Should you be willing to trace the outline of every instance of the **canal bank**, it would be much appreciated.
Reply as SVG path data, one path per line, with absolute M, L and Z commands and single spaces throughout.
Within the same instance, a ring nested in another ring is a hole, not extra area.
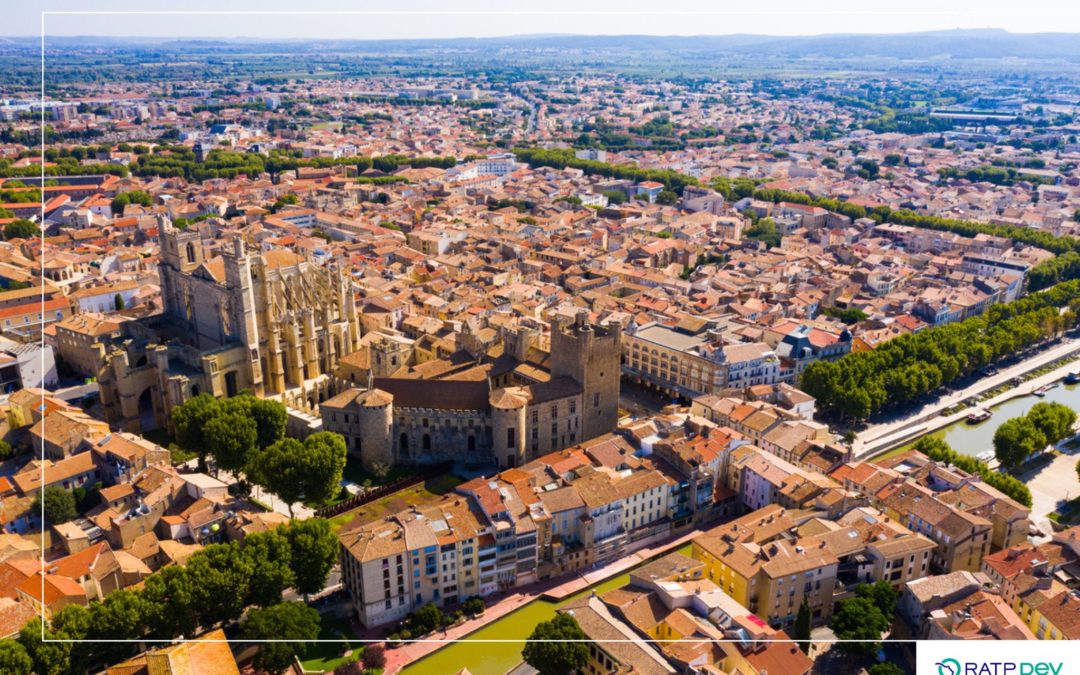
M 1070 373 L 1080 368 L 1074 354 L 1068 353 L 1069 360 L 1053 370 L 1038 376 L 987 400 L 946 415 L 940 414 L 943 410 L 951 408 L 1000 384 L 991 382 L 992 387 L 982 383 L 963 392 L 946 397 L 938 404 L 915 414 L 902 421 L 876 429 L 869 429 L 861 433 L 855 447 L 855 458 L 861 460 L 873 458 L 900 447 L 909 445 L 920 437 L 966 422 L 967 416 L 978 409 L 991 409 L 994 413 L 994 418 L 981 424 L 990 424 L 994 430 L 1000 422 L 994 423 L 993 419 L 998 419 L 997 408 L 1013 400 L 1035 398 L 1026 406 L 1029 410 L 1040 398 L 1032 396 L 1033 392 L 1045 386 L 1061 381 Z M 959 453 L 975 455 L 987 448 L 982 448 L 971 452 L 955 447 Z M 1076 408 L 1080 400 L 1068 404 Z M 1017 416 L 1024 413 L 1016 413 L 1011 416 Z M 1005 409 L 1005 415 L 1011 414 Z M 991 379 L 997 380 L 1000 376 Z
M 990 411 L 992 415 L 988 420 L 974 424 L 967 422 L 965 412 L 962 419 L 950 422 L 946 425 L 923 435 L 928 435 L 945 440 L 953 449 L 962 454 L 976 456 L 982 452 L 993 449 L 993 437 L 997 429 L 1009 419 L 1026 415 L 1035 404 L 1042 402 L 1054 402 L 1063 404 L 1080 412 L 1080 384 L 1066 385 L 1062 383 L 1046 391 L 1043 397 L 1030 394 L 1033 388 L 1029 383 L 1003 400 L 987 405 L 980 406 Z M 910 447 L 915 439 L 902 445 L 903 448 Z M 1033 382 L 1037 382 L 1042 378 L 1037 378 Z
M 879 458 L 910 448 L 918 438 L 927 435 L 942 439 L 960 454 L 976 456 L 993 448 L 993 437 L 998 427 L 1010 419 L 1026 415 L 1038 402 L 1057 402 L 1080 412 L 1080 384 L 1067 385 L 1062 382 L 1045 392 L 1044 396 L 1031 395 L 1031 390 L 1046 386 L 1045 378 L 1039 377 L 1024 385 L 1023 390 L 1011 392 L 998 402 L 994 400 L 980 405 L 993 413 L 991 419 L 975 424 L 968 424 L 961 413 L 960 419 L 953 419 L 946 425 L 931 431 L 915 434 L 893 448 L 877 454 Z M 1016 477 L 1027 486 L 1032 495 L 1031 520 L 1042 534 L 1029 540 L 1033 543 L 1041 543 L 1048 539 L 1053 527 L 1048 516 L 1080 493 L 1075 470 L 1079 447 L 1075 444 L 1058 444 L 1059 453 L 1048 463 L 1037 463 Z M 1048 377 L 1063 374 L 1055 372 Z
M 552 619 L 558 608 L 593 592 L 603 593 L 626 584 L 629 580 L 629 573 L 650 560 L 674 551 L 689 555 L 692 544 L 684 543 L 676 548 L 659 551 L 618 575 L 583 589 L 557 602 L 541 599 L 534 600 L 476 631 L 407 666 L 401 671 L 402 675 L 449 675 L 465 667 L 474 675 L 502 675 L 522 661 L 521 654 L 525 641 L 537 624 Z

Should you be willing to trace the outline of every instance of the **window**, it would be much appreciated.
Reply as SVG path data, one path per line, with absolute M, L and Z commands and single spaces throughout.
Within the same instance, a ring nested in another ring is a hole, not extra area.
M 594 394 L 594 398 L 593 403 L 594 407 L 599 407 L 600 403 L 600 395 L 601 394 L 598 393 Z
M 513 448 L 516 444 L 516 437 L 515 428 L 511 427 L 507 429 L 507 448 Z
M 431 450 L 431 439 L 429 434 L 424 434 L 422 438 L 422 449 L 427 450 Z

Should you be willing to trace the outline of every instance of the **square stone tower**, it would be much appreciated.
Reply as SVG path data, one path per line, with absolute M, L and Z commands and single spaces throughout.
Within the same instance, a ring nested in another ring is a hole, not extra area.
M 551 322 L 551 378 L 567 376 L 578 382 L 582 389 L 582 440 L 590 439 L 613 431 L 617 426 L 620 385 L 621 326 L 616 323 L 609 325 L 596 325 L 588 321 L 586 311 L 577 314 L 573 322 L 563 325 L 556 319 Z

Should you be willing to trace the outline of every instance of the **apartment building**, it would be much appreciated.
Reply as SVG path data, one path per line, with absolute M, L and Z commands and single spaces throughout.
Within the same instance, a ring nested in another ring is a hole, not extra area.
M 991 537 L 993 526 L 989 520 L 957 509 L 942 501 L 930 490 L 917 484 L 905 481 L 901 483 L 889 485 L 876 495 L 872 501 L 888 515 L 905 524 L 910 530 L 923 534 L 935 542 L 937 547 L 931 558 L 932 569 L 937 572 L 978 571 L 984 556 L 990 552 Z
M 64 363 L 80 375 L 93 377 L 97 375 L 103 363 L 105 347 L 111 340 L 119 337 L 121 333 L 121 324 L 100 315 L 86 313 L 67 318 L 55 324 L 55 341 L 58 353 Z
M 619 558 L 634 549 L 662 539 L 671 533 L 673 478 L 644 464 L 610 434 L 580 448 L 552 453 L 520 467 L 508 469 L 490 478 L 476 478 L 458 486 L 455 493 L 339 534 L 344 584 L 351 593 L 355 610 L 364 626 L 395 622 L 424 604 L 453 605 L 475 595 L 483 596 Z
M 630 573 L 630 583 L 598 596 L 604 608 L 592 604 L 599 612 L 604 612 L 610 624 L 627 628 L 657 649 L 668 663 L 679 672 L 738 672 L 759 675 L 770 672 L 801 674 L 808 673 L 812 662 L 792 644 L 781 642 L 787 635 L 766 625 L 704 576 L 704 564 L 673 552 Z
M 999 551 L 984 557 L 982 571 L 1000 587 L 1002 597 L 1038 639 L 1080 639 L 1080 603 L 1074 589 L 1077 581 L 1076 564 L 1080 559 L 1080 526 L 1053 535 L 1051 541 L 1038 545 L 1024 544 Z
M 465 496 L 448 494 L 442 501 L 430 507 L 400 513 L 386 520 L 365 525 L 340 535 L 343 583 L 350 592 L 358 618 L 366 627 L 398 621 L 425 604 L 452 605 L 472 596 L 489 594 L 497 588 L 491 584 L 485 591 L 481 583 L 481 558 L 485 548 L 490 548 L 491 528 L 474 510 Z
M 673 328 L 657 323 L 650 323 L 629 329 L 623 335 L 623 373 L 633 380 L 661 390 L 671 396 L 690 398 L 703 394 L 718 392 L 728 384 L 728 366 L 724 350 L 713 338 L 703 332 L 703 327 L 685 328 Z

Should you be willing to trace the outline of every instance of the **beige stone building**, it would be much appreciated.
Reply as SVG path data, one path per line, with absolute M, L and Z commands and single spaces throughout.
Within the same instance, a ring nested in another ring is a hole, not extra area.
M 373 342 L 367 361 L 370 372 L 367 389 L 351 388 L 321 403 L 320 408 L 324 429 L 344 435 L 349 451 L 370 468 L 378 464 L 425 464 L 459 460 L 472 465 L 519 466 L 540 456 L 613 431 L 617 422 L 619 391 L 619 326 L 593 326 L 580 314 L 572 324 L 551 323 L 550 370 L 527 367 L 526 356 L 536 342 L 507 342 L 503 356 L 492 365 L 485 379 L 434 379 L 399 377 L 375 377 L 380 362 L 393 359 L 402 367 L 409 358 L 406 352 L 380 346 L 400 344 L 392 340 Z
M 164 312 L 159 316 L 125 324 L 123 339 L 115 346 L 101 350 L 100 388 L 105 414 L 109 422 L 135 431 L 168 425 L 171 408 L 202 392 L 228 397 L 247 389 L 259 395 L 281 395 L 288 402 L 313 410 L 330 392 L 330 379 L 339 358 L 355 350 L 359 340 L 359 321 L 349 278 L 338 273 L 331 265 L 323 267 L 282 249 L 249 253 L 242 238 L 234 239 L 228 252 L 209 256 L 197 230 L 180 231 L 166 225 L 163 231 L 160 270 Z
M 55 324 L 57 351 L 63 362 L 79 375 L 97 376 L 101 364 L 99 344 L 121 336 L 121 323 L 108 319 L 102 315 L 87 313 L 67 318 Z

